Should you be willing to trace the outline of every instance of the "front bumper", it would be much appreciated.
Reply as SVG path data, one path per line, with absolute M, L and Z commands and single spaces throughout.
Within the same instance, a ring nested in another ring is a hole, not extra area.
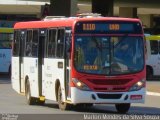
M 80 103 L 103 103 L 101 104 L 106 103 L 112 104 L 121 103 L 143 103 L 145 102 L 145 98 L 146 90 L 145 88 L 140 89 L 142 90 L 127 92 L 99 92 L 87 91 L 83 91 L 75 87 L 71 87 L 71 103 L 75 104 Z M 142 97 L 139 97 L 140 95 Z M 137 95 L 138 97 L 136 97 Z M 134 96 L 134 100 L 133 98 Z

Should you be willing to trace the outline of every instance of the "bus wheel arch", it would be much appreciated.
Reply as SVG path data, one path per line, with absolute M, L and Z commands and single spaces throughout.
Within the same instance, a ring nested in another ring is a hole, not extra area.
M 56 99 L 58 103 L 59 109 L 64 110 L 65 110 L 69 109 L 71 105 L 65 102 L 62 102 L 62 94 L 61 85 L 59 81 L 60 80 L 56 80 L 55 86 L 56 98 Z
M 153 72 L 154 72 L 152 67 L 148 65 L 146 67 L 146 77 L 149 78 L 153 76 Z

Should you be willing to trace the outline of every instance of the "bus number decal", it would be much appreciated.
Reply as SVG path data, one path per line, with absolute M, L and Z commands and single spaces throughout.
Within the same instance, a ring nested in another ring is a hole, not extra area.
M 83 24 L 83 30 L 95 30 L 96 28 L 95 24 Z
M 120 28 L 119 24 L 110 24 L 109 26 L 109 30 L 119 30 Z
M 97 70 L 98 68 L 98 66 L 94 65 L 84 65 L 84 70 Z

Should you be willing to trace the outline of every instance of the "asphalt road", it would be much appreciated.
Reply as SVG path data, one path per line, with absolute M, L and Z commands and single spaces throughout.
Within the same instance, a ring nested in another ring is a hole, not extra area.
M 53 117 L 58 119 L 63 118 L 68 118 L 73 120 L 76 119 L 76 120 L 83 119 L 95 119 L 93 120 L 100 119 L 106 119 L 111 116 L 113 116 L 120 117 L 115 108 L 113 105 L 99 104 L 97 104 L 92 107 L 88 109 L 84 109 L 80 110 L 75 109 L 66 111 L 62 111 L 58 109 L 58 104 L 52 101 L 46 101 L 46 104 L 43 106 L 34 105 L 32 106 L 27 105 L 26 102 L 25 96 L 20 95 L 13 90 L 11 86 L 10 80 L 7 78 L 0 78 L 0 120 L 5 120 L 6 115 L 11 115 L 8 117 L 16 117 L 17 114 L 19 118 L 18 120 L 22 117 L 25 119 L 27 119 L 31 120 L 31 118 L 37 117 L 37 116 L 42 119 L 48 118 L 53 118 Z M 127 115 L 152 115 L 152 116 L 160 114 L 160 96 L 148 95 L 147 94 L 145 104 L 132 104 L 132 106 L 127 114 Z M 149 84 L 153 84 L 155 82 L 150 81 Z M 103 116 L 100 115 L 107 115 L 107 118 Z M 86 114 L 89 115 L 91 114 L 91 116 L 85 116 Z M 128 119 L 132 119 L 132 116 L 128 116 L 131 118 Z M 158 116 L 158 117 L 160 120 L 160 116 Z M 95 115 L 97 116 L 92 116 Z M 140 117 L 142 116 L 137 116 Z

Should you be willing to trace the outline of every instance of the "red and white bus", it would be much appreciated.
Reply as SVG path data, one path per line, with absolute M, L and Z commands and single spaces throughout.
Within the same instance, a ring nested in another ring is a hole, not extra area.
M 16 23 L 14 27 L 15 32 L 14 33 L 13 54 L 12 59 L 12 87 L 19 93 L 25 93 L 29 105 L 32 104 L 44 103 L 46 99 L 57 101 L 61 110 L 66 110 L 72 105 L 81 105 L 87 107 L 91 106 L 94 104 L 105 104 L 103 103 L 115 104 L 117 111 L 121 113 L 125 113 L 129 110 L 131 103 L 144 103 L 145 99 L 145 88 L 146 72 L 145 67 L 144 36 L 141 23 L 138 19 L 106 17 L 77 17 L 73 18 L 50 18 L 49 20 L 25 22 Z

